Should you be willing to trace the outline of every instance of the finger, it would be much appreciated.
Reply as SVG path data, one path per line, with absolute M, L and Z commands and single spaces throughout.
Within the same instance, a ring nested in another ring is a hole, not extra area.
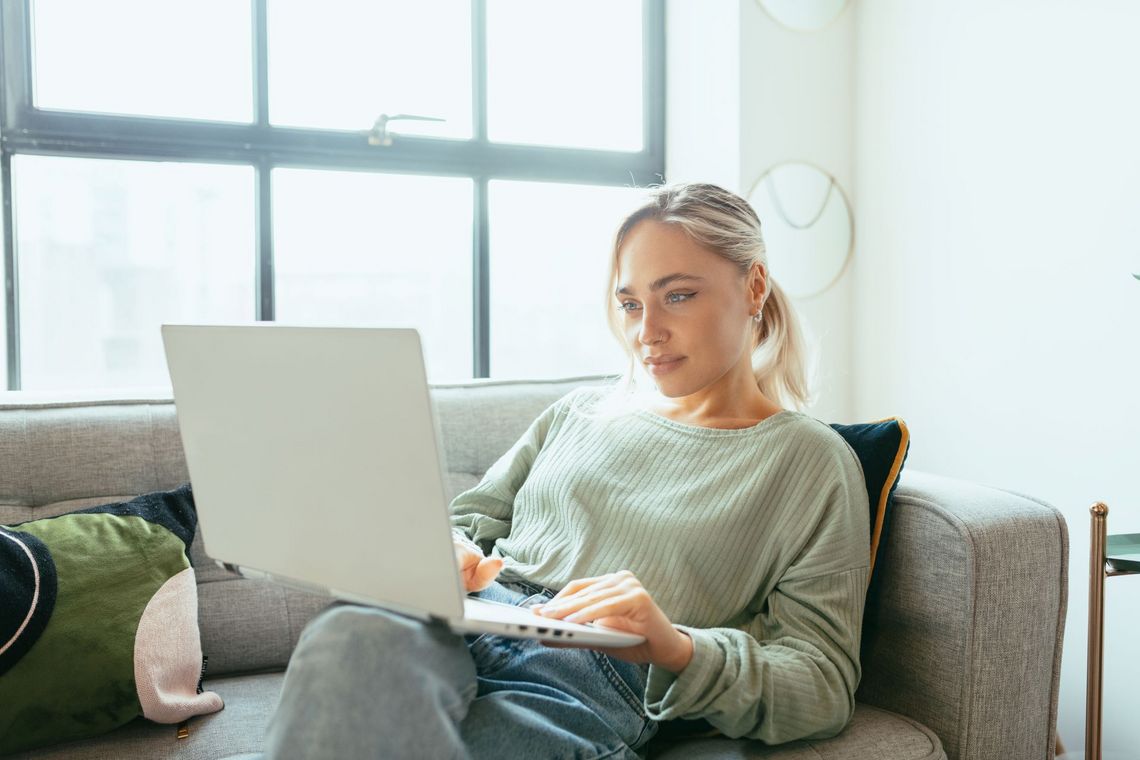
M 620 584 L 630 579 L 636 580 L 631 572 L 623 570 L 615 573 L 610 573 L 598 576 L 574 580 L 569 583 L 552 598 L 552 600 L 569 596 L 579 593 L 592 586 L 612 586 Z
M 481 590 L 490 585 L 499 574 L 503 565 L 503 559 L 497 558 L 487 558 L 479 562 L 473 573 L 473 584 L 477 587 L 472 590 Z
M 551 602 L 557 599 L 564 598 L 606 576 L 592 577 L 572 580 L 552 597 Z
M 619 617 L 637 607 L 635 601 L 640 595 L 633 593 L 624 593 L 619 595 L 591 605 L 577 611 L 565 617 L 568 622 L 582 622 L 595 621 L 601 618 L 614 616 Z
M 480 590 L 477 585 L 476 571 L 477 573 L 478 563 L 474 563 L 463 568 L 461 574 L 465 589 L 469 592 Z
M 463 579 L 463 585 L 467 590 L 472 591 L 477 590 L 472 587 L 475 581 L 475 573 L 479 568 L 479 562 L 472 562 L 459 567 L 459 574 Z
M 556 594 L 550 601 L 540 606 L 549 607 L 557 603 L 565 603 L 576 600 L 584 595 L 593 593 L 600 589 L 611 588 L 626 580 L 622 576 L 615 574 L 607 574 L 607 575 L 573 581 Z
M 461 570 L 466 570 L 476 564 L 483 558 L 465 547 L 455 545 L 455 556 Z
M 534 606 L 538 610 L 555 608 L 561 610 L 569 610 L 571 605 L 579 606 L 597 598 L 599 594 L 609 594 L 640 589 L 641 585 L 627 570 L 621 572 L 598 577 L 591 583 L 563 596 L 561 592 L 546 603 Z
M 575 595 L 571 595 L 557 602 L 552 602 L 533 606 L 532 610 L 541 615 L 560 618 L 570 614 L 585 607 L 617 594 L 623 593 L 622 589 L 613 586 L 600 585 L 585 589 Z

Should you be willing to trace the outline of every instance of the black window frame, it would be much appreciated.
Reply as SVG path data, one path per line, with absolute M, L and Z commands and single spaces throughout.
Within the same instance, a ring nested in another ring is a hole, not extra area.
M 286 167 L 468 177 L 474 181 L 472 248 L 473 296 L 473 378 L 490 378 L 488 182 L 494 178 L 640 187 L 665 181 L 665 24 L 663 0 L 643 0 L 643 149 L 637 153 L 494 143 L 487 139 L 486 0 L 471 0 L 473 137 L 468 141 L 399 135 L 390 146 L 370 146 L 363 135 L 342 131 L 283 127 L 269 124 L 268 81 L 267 0 L 251 0 L 254 120 L 247 124 L 36 109 L 33 103 L 31 23 L 31 0 L 0 0 L 0 200 L 2 207 L 8 391 L 21 389 L 18 256 L 12 194 L 11 157 L 16 154 L 247 165 L 255 170 L 255 320 L 272 321 L 275 317 L 271 187 L 271 170 Z

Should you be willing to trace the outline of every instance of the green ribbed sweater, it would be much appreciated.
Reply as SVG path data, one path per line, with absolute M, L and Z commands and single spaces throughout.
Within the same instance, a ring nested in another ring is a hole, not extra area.
M 828 425 L 804 413 L 787 409 L 747 429 L 714 429 L 677 422 L 641 408 L 604 421 L 578 413 L 575 402 L 590 401 L 596 386 L 574 389 L 545 410 L 510 449 L 492 465 L 478 485 L 458 495 L 450 505 L 452 527 L 504 561 L 503 573 L 558 589 L 574 579 L 627 569 L 634 573 L 669 619 L 693 638 L 693 660 L 678 674 L 650 665 L 644 706 L 653 719 L 704 718 L 729 737 L 754 737 L 770 744 L 836 735 L 850 720 L 861 672 L 858 654 L 869 562 L 868 499 L 860 464 L 848 443 Z

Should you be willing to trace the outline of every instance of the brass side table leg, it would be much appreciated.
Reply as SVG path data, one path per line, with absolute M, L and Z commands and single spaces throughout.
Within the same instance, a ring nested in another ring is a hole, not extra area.
M 1101 760 L 1101 755 L 1103 648 L 1103 626 L 1106 542 L 1108 506 L 1099 501 L 1090 507 L 1091 520 L 1090 570 L 1088 620 L 1088 645 L 1086 714 L 1085 760 Z

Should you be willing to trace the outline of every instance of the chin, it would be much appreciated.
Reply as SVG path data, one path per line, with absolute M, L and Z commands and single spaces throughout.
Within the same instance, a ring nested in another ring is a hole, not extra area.
M 642 364 L 641 371 L 648 385 L 653 388 L 662 396 L 669 398 L 680 398 L 696 392 L 703 386 L 700 382 L 687 375 L 690 367 L 686 366 L 680 367 L 675 371 L 659 377 L 653 375 L 646 366 Z M 691 363 L 693 360 L 691 356 L 686 355 L 686 364 Z
M 693 382 L 686 382 L 683 378 L 672 377 L 654 378 L 651 374 L 649 378 L 652 385 L 661 395 L 670 398 L 678 398 L 690 395 L 699 389 Z

